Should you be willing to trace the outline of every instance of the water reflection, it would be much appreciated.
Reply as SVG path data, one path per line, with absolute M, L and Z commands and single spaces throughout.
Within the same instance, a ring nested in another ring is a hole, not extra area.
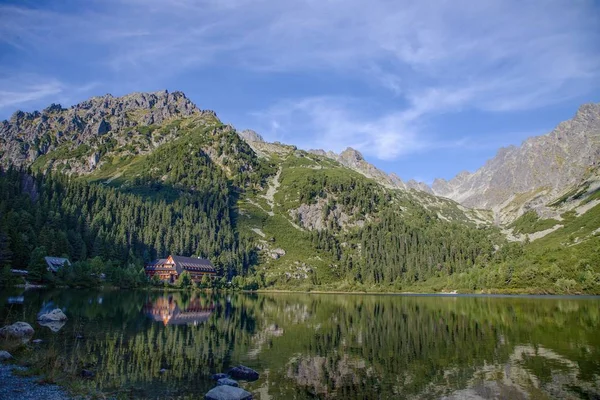
M 600 303 L 599 299 L 369 296 L 353 295 L 220 295 L 126 291 L 96 292 L 64 291 L 26 292 L 24 304 L 8 304 L 9 293 L 0 293 L 0 317 L 4 324 L 18 320 L 34 321 L 41 306 L 49 303 L 66 310 L 69 320 L 58 333 L 45 329 L 36 333 L 44 342 L 97 373 L 94 380 L 86 383 L 107 393 L 126 390 L 131 398 L 199 398 L 214 385 L 209 376 L 240 363 L 259 371 L 261 379 L 243 386 L 255 394 L 255 399 L 281 398 L 366 399 L 410 398 L 419 399 L 506 399 L 600 398 Z M 77 335 L 85 336 L 85 340 L 72 339 Z
M 184 301 L 180 293 L 161 296 L 153 299 L 149 298 L 143 309 L 144 313 L 155 321 L 161 322 L 165 325 L 197 325 L 208 320 L 215 309 L 215 304 L 194 294 L 191 299 Z

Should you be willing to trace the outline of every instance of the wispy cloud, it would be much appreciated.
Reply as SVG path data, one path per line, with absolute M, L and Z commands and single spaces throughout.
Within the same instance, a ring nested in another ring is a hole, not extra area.
M 19 79 L 12 77 L 0 79 L 0 108 L 10 107 L 58 95 L 63 91 L 64 85 L 60 82 L 54 79 L 45 80 L 34 76 L 26 76 Z
M 511 0 L 476 1 L 472 0 L 440 1 L 378 0 L 367 3 L 359 0 L 299 1 L 255 0 L 93 0 L 83 3 L 72 0 L 41 9 L 33 3 L 0 5 L 0 44 L 19 55 L 68 63 L 97 74 L 105 74 L 119 86 L 141 81 L 160 82 L 189 70 L 198 71 L 199 79 L 211 79 L 202 74 L 210 68 L 230 67 L 238 72 L 317 73 L 378 88 L 390 98 L 383 111 L 357 116 L 361 96 L 327 92 L 295 99 L 292 92 L 284 99 L 273 99 L 272 106 L 262 112 L 262 121 L 270 115 L 273 134 L 281 135 L 290 126 L 285 121 L 303 118 L 307 121 L 295 121 L 316 134 L 315 144 L 336 148 L 342 145 L 355 145 L 385 159 L 428 148 L 430 138 L 422 128 L 430 117 L 444 113 L 476 109 L 486 112 L 503 112 L 538 108 L 598 90 L 600 86 L 600 31 L 598 27 L 598 5 L 591 0 L 552 0 L 541 2 Z M 73 89 L 60 83 L 67 78 L 56 78 L 43 85 L 23 86 L 21 90 L 9 89 L 0 81 L 3 107 Z M 44 74 L 33 61 L 24 73 Z M 86 76 L 88 82 L 103 78 Z
M 0 110 L 27 106 L 32 104 L 36 106 L 42 106 L 46 105 L 50 102 L 60 102 L 68 104 L 82 96 L 88 96 L 90 92 L 99 86 L 99 82 L 92 82 L 81 85 L 66 84 L 54 78 L 32 74 L 10 73 L 4 71 L 0 76 Z

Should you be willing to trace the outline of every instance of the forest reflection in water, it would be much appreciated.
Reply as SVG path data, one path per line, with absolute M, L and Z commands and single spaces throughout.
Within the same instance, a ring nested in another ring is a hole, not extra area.
M 262 375 L 258 381 L 242 385 L 259 399 L 294 399 L 317 398 L 362 399 L 412 398 L 451 399 L 600 398 L 600 300 L 596 298 L 565 298 L 286 294 L 217 294 L 173 292 L 109 291 L 104 292 L 62 290 L 52 291 L 3 292 L 1 317 L 4 324 L 20 320 L 29 321 L 46 344 L 94 370 L 96 378 L 86 383 L 108 394 L 124 390 L 133 398 L 199 398 L 213 386 L 210 376 L 241 363 L 257 370 Z M 58 331 L 34 324 L 38 312 L 48 307 L 61 307 L 70 318 Z M 16 296 L 24 296 L 24 302 L 9 302 Z

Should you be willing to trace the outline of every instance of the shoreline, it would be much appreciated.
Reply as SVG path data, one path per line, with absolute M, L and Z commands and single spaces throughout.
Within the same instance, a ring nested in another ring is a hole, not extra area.
M 378 295 L 435 297 L 435 296 L 446 297 L 520 297 L 543 298 L 555 297 L 570 298 L 587 298 L 591 297 L 596 298 L 600 297 L 600 294 L 589 294 L 581 293 L 567 294 L 541 293 L 521 291 L 497 292 L 487 292 L 483 293 L 471 292 L 396 292 L 361 291 L 311 290 L 269 289 L 259 289 L 253 291 L 243 290 L 242 292 L 246 293 L 269 294 L 267 293 L 282 294 L 333 294 L 356 295 Z
M 29 376 L 21 375 L 14 371 L 28 372 L 28 368 L 14 364 L 10 364 L 0 363 L 0 381 L 3 383 L 0 386 L 0 399 L 8 399 L 12 398 L 26 400 L 46 399 L 51 400 L 69 400 L 75 398 L 69 395 L 65 387 L 57 384 L 49 384 L 39 380 L 44 379 L 39 376 Z

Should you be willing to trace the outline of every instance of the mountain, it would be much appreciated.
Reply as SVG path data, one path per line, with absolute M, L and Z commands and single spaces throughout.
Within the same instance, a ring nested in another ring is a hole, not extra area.
M 39 254 L 67 255 L 81 268 L 106 273 L 113 284 L 133 286 L 144 282 L 137 272 L 144 262 L 168 253 L 209 257 L 222 277 L 246 288 L 365 290 L 475 290 L 561 292 L 600 292 L 597 216 L 600 212 L 593 198 L 575 199 L 581 191 L 570 193 L 555 209 L 578 201 L 578 208 L 563 212 L 559 220 L 526 213 L 501 230 L 493 225 L 492 211 L 468 208 L 450 199 L 434 195 L 422 184 L 388 175 L 367 162 L 359 152 L 350 148 L 339 154 L 321 151 L 303 151 L 292 145 L 266 142 L 256 131 L 240 131 L 222 123 L 214 112 L 198 109 L 182 92 L 136 93 L 121 97 L 96 97 L 67 109 L 55 104 L 40 112 L 16 113 L 0 128 L 0 194 L 0 261 L 21 268 L 36 268 Z M 89 272 L 63 277 L 70 282 L 88 279 Z M 546 278 L 531 281 L 539 271 Z M 542 237 L 538 232 L 550 228 L 554 229 Z
M 600 163 L 600 104 L 587 104 L 580 107 L 573 119 L 561 123 L 551 132 L 545 135 L 529 138 L 520 147 L 512 146 L 500 149 L 495 157 L 474 173 L 462 172 L 449 181 L 437 178 L 432 185 L 433 192 L 437 195 L 450 198 L 469 208 L 479 208 L 493 210 L 498 222 L 507 223 L 512 221 L 529 210 L 534 209 L 538 214 L 548 217 L 557 217 L 564 209 L 558 211 L 548 206 L 569 192 L 584 190 L 591 196 L 600 186 L 600 177 L 598 170 Z

